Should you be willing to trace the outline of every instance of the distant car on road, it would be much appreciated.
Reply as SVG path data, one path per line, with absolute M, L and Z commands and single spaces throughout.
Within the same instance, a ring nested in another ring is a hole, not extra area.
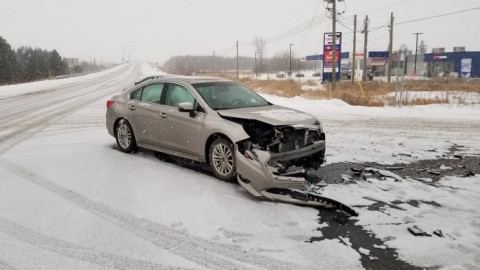
M 276 73 L 276 77 L 279 78 L 285 78 L 286 74 L 285 76 L 285 73 L 278 72 L 280 73 Z
M 323 75 L 319 72 L 315 73 L 313 73 L 312 76 L 315 77 L 320 77 Z
M 299 73 L 295 74 L 295 77 L 300 78 L 300 77 L 304 77 L 306 76 L 302 73 Z
M 225 181 L 237 180 L 244 188 L 256 197 L 265 197 L 274 200 L 293 200 L 284 196 L 309 185 L 305 173 L 310 169 L 315 169 L 324 162 L 325 150 L 325 135 L 319 121 L 311 115 L 292 109 L 271 104 L 253 91 L 241 84 L 221 79 L 198 77 L 165 76 L 146 80 L 115 96 L 107 102 L 106 125 L 109 134 L 115 137 L 119 150 L 129 153 L 140 147 L 208 164 L 215 177 Z M 319 201 L 312 201 L 311 204 L 320 205 Z

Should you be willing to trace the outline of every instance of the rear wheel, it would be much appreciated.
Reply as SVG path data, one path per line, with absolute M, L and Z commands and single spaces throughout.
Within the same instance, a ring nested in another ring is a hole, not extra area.
M 233 143 L 228 140 L 224 138 L 217 138 L 211 145 L 209 149 L 209 162 L 211 169 L 215 176 L 221 180 L 229 182 L 235 180 L 236 168 Z
M 115 133 L 116 140 L 119 148 L 122 152 L 130 153 L 136 150 L 137 148 L 134 135 L 133 130 L 131 126 L 127 120 L 123 119 L 121 119 L 116 126 Z

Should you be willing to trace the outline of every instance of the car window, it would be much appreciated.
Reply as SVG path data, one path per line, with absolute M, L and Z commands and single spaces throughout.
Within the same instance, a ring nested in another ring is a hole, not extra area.
M 183 86 L 175 84 L 170 84 L 168 88 L 167 96 L 166 97 L 165 104 L 168 105 L 178 107 L 178 103 L 179 104 L 183 102 L 189 102 L 195 105 L 196 105 L 194 96 L 192 95 L 190 91 Z
M 198 92 L 211 108 L 215 110 L 224 109 L 229 109 L 249 107 L 253 107 L 266 106 L 270 105 L 267 101 L 253 91 L 240 84 L 225 82 L 219 83 L 200 83 L 192 85 L 196 88 Z
M 136 90 L 130 94 L 130 99 L 139 100 L 141 99 L 142 92 L 143 88 L 140 88 Z
M 143 90 L 140 101 L 141 100 L 142 101 L 160 104 L 160 100 L 161 98 L 164 85 L 163 83 L 156 83 L 145 86 Z

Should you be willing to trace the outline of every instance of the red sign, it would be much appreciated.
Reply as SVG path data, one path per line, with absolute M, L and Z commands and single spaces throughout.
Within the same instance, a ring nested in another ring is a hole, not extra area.
M 333 62 L 333 56 L 332 51 L 325 51 L 324 54 L 324 58 L 325 62 Z M 336 62 L 338 62 L 340 57 L 340 51 L 336 50 L 335 52 L 336 58 Z
M 447 56 L 434 56 L 433 59 L 436 60 L 440 60 L 447 59 Z

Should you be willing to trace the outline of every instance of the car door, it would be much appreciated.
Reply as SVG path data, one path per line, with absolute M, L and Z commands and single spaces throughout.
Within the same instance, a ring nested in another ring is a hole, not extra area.
M 159 138 L 158 130 L 157 126 L 161 111 L 161 107 L 160 102 L 164 87 L 165 87 L 165 83 L 152 83 L 136 90 L 131 94 L 131 98 L 128 103 L 128 108 L 130 111 L 131 122 L 137 141 L 152 144 L 158 144 Z
M 177 151 L 196 156 L 204 156 L 204 150 L 201 144 L 203 121 L 205 116 L 205 112 L 189 89 L 181 84 L 169 83 L 166 88 L 166 92 L 163 109 L 162 108 L 161 117 L 158 123 L 158 128 L 159 136 L 162 139 L 161 144 L 165 147 Z M 196 109 L 195 112 L 179 112 L 178 105 L 183 102 L 191 102 Z

